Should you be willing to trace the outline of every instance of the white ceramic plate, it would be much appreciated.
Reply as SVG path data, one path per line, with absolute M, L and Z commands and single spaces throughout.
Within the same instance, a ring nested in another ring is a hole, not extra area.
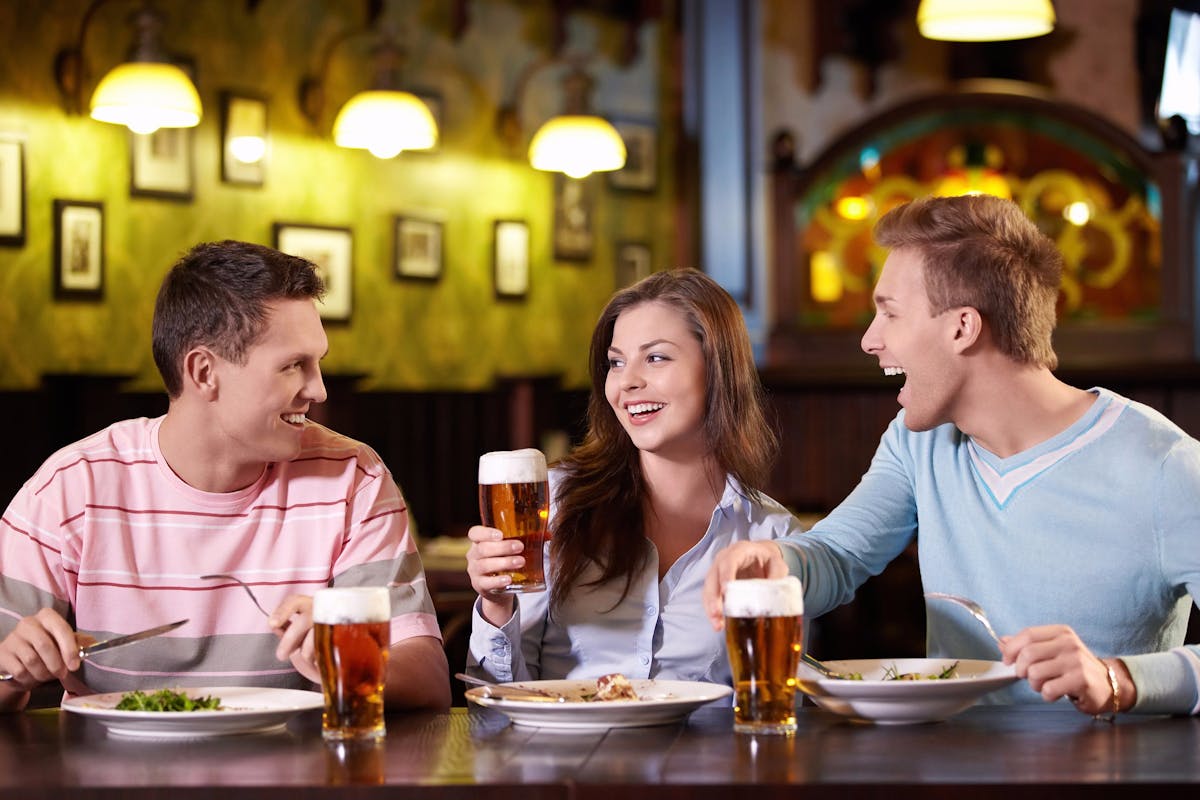
M 119 692 L 70 698 L 62 702 L 63 710 L 92 718 L 106 727 L 109 733 L 119 736 L 150 738 L 204 738 L 235 734 L 261 733 L 281 729 L 291 717 L 303 711 L 323 707 L 322 695 L 316 692 L 288 689 L 231 686 L 227 687 L 199 687 L 178 689 L 193 697 L 212 696 L 220 698 L 223 709 L 181 712 L 130 711 L 115 709 L 123 694 Z
M 863 680 L 841 680 L 824 678 L 803 663 L 799 673 L 800 688 L 822 708 L 847 717 L 882 724 L 903 724 L 943 720 L 973 705 L 986 694 L 1009 685 L 1017 680 L 1013 668 L 1000 662 L 983 660 L 902 658 L 831 661 L 823 662 L 834 671 L 863 674 Z M 899 673 L 939 674 L 956 661 L 958 665 L 952 678 L 932 680 L 885 680 L 885 673 L 890 669 Z
M 562 703 L 518 700 L 485 696 L 486 688 L 469 689 L 465 694 L 471 702 L 502 712 L 517 725 L 545 728 L 582 730 L 587 729 L 637 727 L 667 724 L 680 720 L 702 705 L 730 696 L 733 690 L 726 686 L 702 682 L 636 679 L 630 681 L 640 700 L 586 702 L 582 698 L 596 692 L 596 682 L 592 680 L 551 680 L 516 682 L 504 685 L 546 690 L 564 695 L 569 701 Z

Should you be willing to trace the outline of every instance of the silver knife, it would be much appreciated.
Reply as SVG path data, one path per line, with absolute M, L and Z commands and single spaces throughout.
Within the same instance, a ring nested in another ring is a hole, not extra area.
M 115 648 L 157 636 L 175 629 L 187 623 L 188 619 L 178 621 L 126 635 L 118 636 L 80 648 L 78 652 L 81 659 Z M 14 676 L 9 673 L 0 673 L 0 681 L 12 680 Z

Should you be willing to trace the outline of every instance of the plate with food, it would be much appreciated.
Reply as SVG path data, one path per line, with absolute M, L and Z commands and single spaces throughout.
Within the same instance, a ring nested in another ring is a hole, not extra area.
M 494 709 L 506 715 L 516 725 L 557 729 L 588 729 L 638 727 L 668 724 L 682 719 L 701 706 L 731 696 L 732 690 L 727 686 L 703 682 L 645 679 L 628 679 L 617 672 L 592 680 L 542 680 L 515 682 L 472 688 L 465 693 L 468 700 L 481 706 Z
M 263 733 L 282 729 L 293 716 L 301 712 L 323 707 L 322 695 L 318 692 L 274 688 L 223 686 L 106 693 L 69 698 L 62 703 L 62 710 L 97 720 L 110 734 L 127 737 L 189 739 L 238 734 Z
M 943 720 L 973 705 L 990 692 L 1006 687 L 1017 680 L 1013 667 L 996 661 L 938 658 L 899 658 L 825 661 L 825 666 L 844 677 L 838 678 L 824 677 L 807 665 L 802 664 L 798 676 L 800 689 L 824 709 L 850 718 L 882 724 L 905 724 Z

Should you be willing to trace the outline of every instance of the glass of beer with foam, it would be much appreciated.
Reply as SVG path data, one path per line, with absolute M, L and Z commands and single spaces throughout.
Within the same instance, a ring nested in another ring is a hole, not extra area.
M 381 738 L 385 734 L 384 711 L 384 687 L 390 637 L 390 594 L 386 586 L 320 589 L 313 596 L 314 642 L 324 698 L 323 737 L 329 740 Z
M 489 452 L 479 458 L 479 502 L 482 525 L 500 530 L 505 539 L 519 539 L 523 545 L 524 566 L 508 573 L 512 582 L 501 591 L 509 593 L 523 593 L 543 591 L 545 587 L 543 560 L 543 546 L 546 538 L 549 503 L 548 475 L 545 456 L 535 448 L 522 450 Z
M 796 675 L 802 651 L 803 601 L 801 586 L 797 578 L 789 576 L 781 579 L 756 579 L 736 580 L 726 583 L 724 594 L 724 613 L 727 646 L 735 692 L 735 730 L 742 733 L 793 734 L 796 729 L 795 705 Z

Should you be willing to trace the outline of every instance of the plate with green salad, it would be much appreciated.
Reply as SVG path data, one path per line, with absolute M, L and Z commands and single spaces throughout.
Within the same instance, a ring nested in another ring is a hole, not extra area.
M 1014 683 L 1017 679 L 1013 667 L 996 661 L 941 658 L 897 658 L 824 661 L 824 665 L 838 674 L 838 678 L 824 677 L 803 663 L 798 674 L 799 688 L 825 710 L 856 720 L 884 724 L 905 724 L 943 720 L 973 705 L 990 693 Z
M 169 687 L 72 697 L 63 701 L 62 709 L 67 712 L 90 718 L 104 726 L 109 734 L 123 737 L 185 739 L 270 732 L 282 729 L 293 716 L 304 711 L 321 708 L 323 703 L 321 693 L 301 690 L 255 687 L 220 686 L 216 687 Z

